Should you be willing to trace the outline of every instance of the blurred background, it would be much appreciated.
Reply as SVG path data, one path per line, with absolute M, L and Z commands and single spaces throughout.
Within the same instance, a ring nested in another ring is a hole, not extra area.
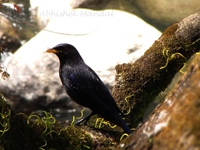
M 46 49 L 53 47 L 60 43 L 69 43 L 74 45 L 78 50 L 87 64 L 97 73 L 111 92 L 115 79 L 115 65 L 122 63 L 132 63 L 140 57 L 160 36 L 165 29 L 174 23 L 180 21 L 191 14 L 196 12 L 199 8 L 200 4 L 200 0 L 176 0 L 172 1 L 166 0 L 109 0 L 32 0 L 14 0 L 12 1 L 0 1 L 0 49 L 4 51 L 1 55 L 1 72 L 8 72 L 10 77 L 5 80 L 1 79 L 0 91 L 7 99 L 11 104 L 14 111 L 29 114 L 34 111 L 44 110 L 52 112 L 59 120 L 71 119 L 73 115 L 79 116 L 82 108 L 78 105 L 69 99 L 62 86 L 58 75 L 59 63 L 57 57 L 53 55 L 45 53 Z M 85 114 L 90 112 L 86 109 Z

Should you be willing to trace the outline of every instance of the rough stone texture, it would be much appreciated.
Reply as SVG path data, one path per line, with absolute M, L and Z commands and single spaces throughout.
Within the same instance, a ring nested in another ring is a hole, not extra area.
M 176 149 L 187 150 L 189 149 L 194 150 L 200 150 L 200 144 L 199 140 L 200 136 L 200 112 L 199 114 L 200 106 L 200 85 L 200 56 L 196 53 L 195 57 L 179 81 L 165 99 L 154 111 L 149 117 L 145 123 L 141 126 L 129 137 L 120 143 L 118 147 L 119 150 L 157 150 L 161 149 L 166 150 L 172 150 Z

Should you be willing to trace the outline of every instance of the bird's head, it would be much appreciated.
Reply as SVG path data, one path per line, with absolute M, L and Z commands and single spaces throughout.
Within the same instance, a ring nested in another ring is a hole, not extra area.
M 71 61 L 75 60 L 77 61 L 79 60 L 83 61 L 83 60 L 79 53 L 74 46 L 66 43 L 62 43 L 64 44 L 59 44 L 52 48 L 47 50 L 46 52 L 51 53 L 53 53 L 57 55 L 61 62 L 62 61 L 66 61 L 69 60 L 67 61 L 73 60 Z

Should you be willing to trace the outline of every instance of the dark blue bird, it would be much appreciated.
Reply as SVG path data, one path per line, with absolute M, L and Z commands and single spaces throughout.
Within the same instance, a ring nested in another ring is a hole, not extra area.
M 120 111 L 110 93 L 104 84 L 93 70 L 88 66 L 87 66 L 79 53 L 73 45 L 67 44 L 60 44 L 50 49 L 48 49 L 47 52 L 56 54 L 58 57 L 60 61 L 60 66 L 59 73 L 61 81 L 64 86 L 66 91 L 71 98 L 72 99 L 77 103 L 92 110 L 92 113 L 87 117 L 84 120 L 88 121 L 92 115 L 97 114 L 109 121 L 122 127 L 126 133 L 130 133 L 131 132 L 129 128 L 122 119 L 120 115 L 119 116 Z

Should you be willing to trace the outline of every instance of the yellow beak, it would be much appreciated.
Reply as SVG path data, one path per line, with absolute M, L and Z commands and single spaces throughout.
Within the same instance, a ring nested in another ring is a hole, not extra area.
M 47 50 L 46 51 L 46 52 L 51 53 L 57 53 L 57 50 L 53 49 L 49 49 Z

